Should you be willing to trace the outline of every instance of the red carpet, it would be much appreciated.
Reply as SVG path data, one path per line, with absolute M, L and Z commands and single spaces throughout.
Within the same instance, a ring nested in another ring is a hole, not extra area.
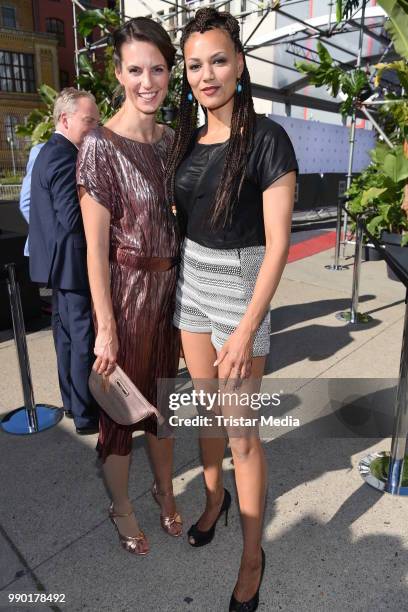
M 330 231 L 316 237 L 311 238 L 291 246 L 289 251 L 288 262 L 289 263 L 305 258 L 320 252 L 335 247 L 336 233 L 335 231 Z

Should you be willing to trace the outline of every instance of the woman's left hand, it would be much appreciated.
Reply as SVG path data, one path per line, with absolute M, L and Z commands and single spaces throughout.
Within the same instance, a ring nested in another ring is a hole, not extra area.
M 254 335 L 247 331 L 242 330 L 238 327 L 231 335 L 225 343 L 220 351 L 213 366 L 219 366 L 222 362 L 222 379 L 224 379 L 226 385 L 230 378 L 235 379 L 238 385 L 240 379 L 250 378 L 252 367 L 252 358 Z

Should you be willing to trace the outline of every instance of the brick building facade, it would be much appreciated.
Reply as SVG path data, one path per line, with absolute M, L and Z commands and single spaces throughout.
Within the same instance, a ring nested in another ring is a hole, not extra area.
M 16 166 L 21 167 L 26 158 L 25 143 L 14 135 L 14 129 L 31 111 L 39 106 L 40 102 L 37 90 L 41 83 L 45 83 L 55 88 L 59 88 L 57 42 L 55 35 L 35 32 L 35 27 L 32 0 L 0 0 L 0 172 L 12 169 L 11 145 L 13 146 Z
M 36 32 L 53 33 L 56 37 L 58 41 L 58 50 L 59 80 L 61 89 L 62 87 L 74 85 L 75 73 L 75 63 L 74 58 L 75 52 L 74 35 L 73 8 L 71 0 L 33 0 L 33 8 Z M 107 0 L 92 0 L 91 2 L 87 1 L 81 3 L 86 9 L 103 8 L 107 6 Z
M 29 113 L 40 106 L 41 102 L 37 91 L 40 85 L 45 83 L 57 90 L 65 86 L 74 84 L 75 70 L 74 53 L 73 10 L 71 0 L 0 0 L 0 176 L 5 172 L 13 169 L 13 151 L 16 170 L 24 170 L 27 157 L 26 141 L 15 136 L 14 129 L 17 124 L 22 123 Z M 92 2 L 81 2 L 86 9 L 107 6 L 106 0 L 92 0 Z

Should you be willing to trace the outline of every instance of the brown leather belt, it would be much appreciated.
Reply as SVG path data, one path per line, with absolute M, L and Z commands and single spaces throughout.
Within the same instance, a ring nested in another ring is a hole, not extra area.
M 136 255 L 132 252 L 124 249 L 111 247 L 110 256 L 110 261 L 135 269 L 162 272 L 167 271 L 178 264 L 179 258 L 177 257 L 145 257 Z

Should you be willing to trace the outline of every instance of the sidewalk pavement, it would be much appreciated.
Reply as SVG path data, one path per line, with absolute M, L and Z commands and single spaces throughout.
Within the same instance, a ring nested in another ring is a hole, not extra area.
M 213 543 L 199 550 L 189 546 L 185 537 L 173 540 L 160 529 L 158 510 L 150 495 L 151 476 L 141 434 L 135 437 L 130 489 L 136 512 L 152 547 L 148 557 L 131 556 L 122 549 L 107 516 L 108 502 L 94 448 L 97 436 L 80 437 L 75 434 L 72 421 L 64 419 L 55 428 L 27 438 L 0 433 L 2 496 L 0 519 L 0 610 L 32 610 L 34 603 L 13 608 L 7 601 L 8 593 L 65 593 L 65 603 L 43 604 L 42 609 L 77 611 L 141 612 L 150 609 L 159 612 L 225 612 L 238 572 L 242 540 L 230 454 L 224 460 L 226 486 L 234 493 L 228 528 L 219 523 Z M 269 470 L 269 486 L 264 536 L 267 563 L 259 606 L 260 611 L 281 610 L 286 612 L 408 610 L 406 499 L 379 493 L 364 484 L 357 470 L 358 461 L 372 450 L 390 450 L 390 438 L 351 436 L 332 437 L 314 436 L 308 424 L 296 431 L 284 431 L 264 441 Z M 373 321 L 366 325 L 348 326 L 334 318 L 336 312 L 350 308 L 352 258 L 347 259 L 346 271 L 328 272 L 323 266 L 332 261 L 333 251 L 325 251 L 288 265 L 272 305 L 272 341 L 266 376 L 286 380 L 299 391 L 292 394 L 297 403 L 318 385 L 338 385 L 347 394 L 348 383 L 341 378 L 387 379 L 373 401 L 391 423 L 401 347 L 405 291 L 401 284 L 387 279 L 384 262 L 362 263 L 360 291 L 360 311 L 372 313 Z M 174 489 L 186 529 L 198 518 L 204 499 L 196 439 L 185 436 L 176 442 Z M 61 404 L 51 332 L 47 330 L 29 335 L 28 342 L 36 400 L 57 406 Z M 2 415 L 22 404 L 21 389 L 13 341 L 0 343 L 0 411 Z M 315 419 L 325 420 L 325 397 L 316 396 Z

